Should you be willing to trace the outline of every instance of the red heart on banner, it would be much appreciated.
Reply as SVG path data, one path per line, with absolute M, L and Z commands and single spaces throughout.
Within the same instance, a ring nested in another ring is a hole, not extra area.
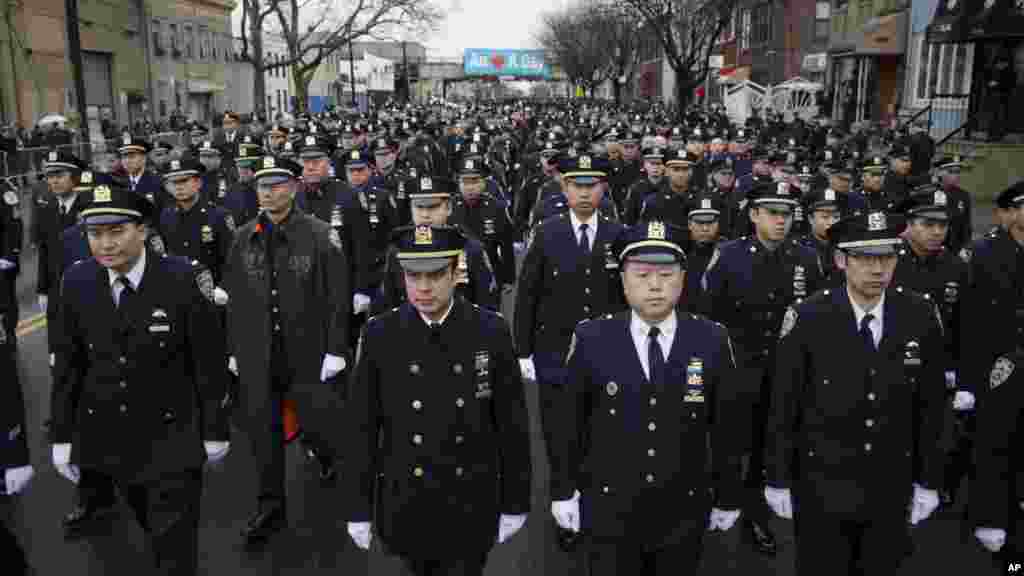
M 503 55 L 499 54 L 494 54 L 491 59 L 491 62 L 494 68 L 499 70 L 503 68 L 505 63 L 505 59 Z

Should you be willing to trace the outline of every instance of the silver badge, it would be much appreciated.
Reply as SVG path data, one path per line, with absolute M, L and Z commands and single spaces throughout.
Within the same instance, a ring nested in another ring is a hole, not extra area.
M 153 251 L 158 254 L 166 254 L 166 248 L 162 239 L 163 238 L 156 233 L 149 238 L 150 246 Z
M 1015 363 L 1005 357 L 999 357 L 994 365 L 990 375 L 990 388 L 995 389 L 1005 382 L 1012 374 L 1015 368 Z
M 606 386 L 606 391 L 609 396 L 614 396 L 619 392 L 619 387 L 617 383 L 613 381 L 609 381 Z

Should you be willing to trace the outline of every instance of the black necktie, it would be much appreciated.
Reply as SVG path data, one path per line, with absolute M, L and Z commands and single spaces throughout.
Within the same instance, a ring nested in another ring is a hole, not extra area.
M 580 234 L 579 243 L 579 247 L 582 253 L 586 256 L 590 256 L 590 246 L 589 239 L 587 235 L 587 231 L 590 225 L 584 223 L 579 225 Z
M 117 307 L 120 311 L 126 309 L 126 305 L 131 299 L 135 293 L 131 280 L 124 276 L 118 277 L 118 282 L 122 285 L 122 289 L 118 298 Z
M 867 351 L 872 353 L 876 351 L 876 349 L 874 337 L 869 325 L 874 320 L 874 316 L 871 314 L 866 314 L 861 320 L 859 332 L 864 342 Z
M 648 336 L 648 348 L 649 380 L 651 384 L 658 385 L 663 383 L 665 365 L 665 361 L 662 349 L 658 339 L 661 330 L 656 326 L 652 326 L 649 331 Z

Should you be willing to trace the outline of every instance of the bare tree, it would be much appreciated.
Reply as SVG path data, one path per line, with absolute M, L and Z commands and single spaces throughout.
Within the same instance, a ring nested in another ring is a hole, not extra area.
M 547 13 L 541 17 L 541 27 L 536 39 L 552 59 L 558 63 L 570 81 L 582 87 L 587 94 L 592 96 L 595 88 L 610 78 L 616 71 L 613 61 L 614 50 L 613 39 L 615 29 L 618 25 L 608 12 L 588 9 L 588 6 L 579 6 L 563 11 Z
M 632 9 L 643 23 L 641 34 L 652 34 L 656 36 L 663 50 L 664 57 L 675 75 L 675 86 L 677 110 L 681 117 L 696 88 L 706 79 L 709 67 L 709 59 L 717 40 L 724 31 L 732 18 L 737 4 L 737 0 L 622 0 L 622 4 Z

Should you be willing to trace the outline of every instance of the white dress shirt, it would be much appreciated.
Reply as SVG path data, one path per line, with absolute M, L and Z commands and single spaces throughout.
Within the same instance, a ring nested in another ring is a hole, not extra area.
M 58 197 L 58 202 L 60 210 L 63 214 L 70 213 L 71 209 L 77 199 L 78 193 L 73 193 L 68 195 L 65 199 Z
M 633 341 L 645 375 L 649 379 L 650 377 L 648 350 L 649 332 L 652 326 L 640 318 L 635 311 L 631 313 L 630 330 Z M 674 309 L 667 318 L 656 325 L 660 331 L 657 340 L 661 348 L 663 357 L 667 363 L 674 339 L 678 321 Z
M 145 268 L 146 258 L 146 252 L 144 249 L 135 264 L 126 275 L 128 279 L 132 284 L 133 289 L 137 292 L 141 282 Z M 124 288 L 123 284 L 117 280 L 123 275 L 111 269 L 107 269 L 115 305 L 119 305 L 120 295 Z
M 450 314 L 453 308 L 455 298 L 453 294 L 453 296 L 446 311 L 442 317 L 437 321 L 432 320 L 420 313 L 421 319 L 430 327 L 435 323 L 442 327 L 447 318 Z
M 847 288 L 848 297 L 855 313 L 856 329 L 859 332 L 862 319 L 866 314 L 871 313 L 875 318 L 867 325 L 871 331 L 876 349 L 877 349 L 883 334 L 883 314 L 885 298 L 884 290 L 879 300 L 872 310 L 863 310 L 849 294 L 849 289 Z
M 574 235 L 578 246 L 580 239 L 580 225 L 587 224 L 588 226 L 586 233 L 588 238 L 588 246 L 593 250 L 596 234 L 598 222 L 598 218 L 596 218 L 596 212 L 592 215 L 590 219 L 586 221 L 579 220 L 574 212 L 570 210 L 569 213 Z

